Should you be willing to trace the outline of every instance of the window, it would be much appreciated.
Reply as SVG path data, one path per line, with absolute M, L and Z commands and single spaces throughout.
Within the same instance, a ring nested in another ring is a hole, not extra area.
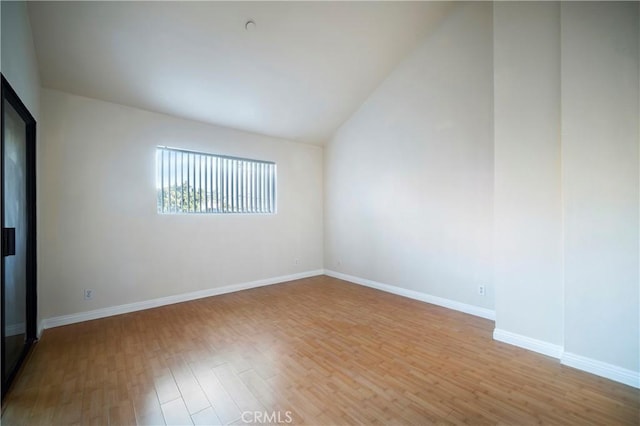
M 271 162 L 209 154 L 164 147 L 158 147 L 156 153 L 157 185 L 157 209 L 160 214 L 243 213 L 276 213 L 276 164 Z

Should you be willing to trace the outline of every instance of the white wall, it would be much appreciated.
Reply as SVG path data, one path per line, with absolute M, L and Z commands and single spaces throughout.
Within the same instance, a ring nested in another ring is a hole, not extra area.
M 639 168 L 638 164 L 639 128 L 639 15 L 637 2 L 608 3 L 563 3 L 561 8 L 562 88 L 562 137 L 565 251 L 565 351 L 636 371 L 640 371 L 639 312 Z
M 350 119 L 341 128 L 325 148 L 325 267 L 338 272 L 485 308 L 493 308 L 491 237 L 492 230 L 493 128 L 492 107 L 492 7 L 490 3 L 457 4 L 453 12 L 393 72 Z M 488 296 L 478 296 L 478 284 L 487 285 Z
M 560 5 L 553 2 L 499 2 L 494 5 L 494 153 L 495 157 L 494 206 L 494 232 L 496 329 L 523 335 L 555 345 L 563 345 L 564 295 L 562 277 L 562 220 L 560 134 Z
M 637 386 L 640 357 L 639 209 L 640 43 L 638 3 L 596 2 L 570 3 L 500 3 L 494 6 L 495 150 L 495 234 L 496 338 L 560 357 L 564 363 Z
M 39 260 L 41 317 L 47 318 L 211 288 L 321 269 L 323 264 L 322 239 L 322 148 L 222 128 L 49 90 L 42 90 L 42 158 L 39 170 L 42 179 L 39 212 L 42 222 L 39 235 L 42 256 Z M 278 167 L 278 213 L 274 215 L 158 215 L 156 211 L 155 173 L 155 149 L 158 144 L 208 152 L 275 161 Z M 94 301 L 83 301 L 84 288 L 95 289 Z
M 458 4 L 444 22 L 403 62 L 340 129 L 325 149 L 325 269 L 482 307 L 493 308 L 492 276 L 495 287 L 496 334 L 512 343 L 559 357 L 567 364 L 637 386 L 639 354 L 639 208 L 638 137 L 639 129 L 638 3 L 539 3 Z M 486 299 L 475 294 L 479 283 L 489 284 Z
M 40 84 L 35 51 L 27 9 L 26 2 L 20 1 L 13 2 L 4 1 L 0 3 L 1 17 L 1 72 L 19 96 L 32 115 L 38 120 L 39 114 L 39 108 Z

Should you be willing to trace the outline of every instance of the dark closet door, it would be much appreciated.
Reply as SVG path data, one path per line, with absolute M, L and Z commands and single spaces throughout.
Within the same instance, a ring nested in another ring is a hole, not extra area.
M 36 336 L 36 314 L 35 233 L 35 120 L 2 75 L 2 126 L 1 169 L 2 183 L 1 188 L 2 260 L 1 282 L 2 286 L 2 396 L 3 398 Z

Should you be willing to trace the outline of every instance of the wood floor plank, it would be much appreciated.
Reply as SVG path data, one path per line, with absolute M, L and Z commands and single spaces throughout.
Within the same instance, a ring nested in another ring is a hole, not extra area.
M 201 411 L 192 415 L 192 420 L 195 426 L 204 426 L 219 425 L 224 424 L 218 417 L 212 407 L 209 407 Z
M 2 425 L 82 425 L 244 424 L 243 414 L 291 416 L 293 424 L 324 425 L 362 424 L 377 425 L 474 424 L 639 425 L 640 390 L 563 366 L 557 360 L 492 340 L 494 322 L 322 276 L 45 330 L 4 402 L 2 409 Z
M 135 396 L 133 402 L 136 420 L 136 424 L 149 425 L 163 425 L 165 424 L 160 402 L 159 401 L 155 389 L 151 388 L 147 393 L 140 393 Z
M 160 405 L 164 416 L 165 422 L 167 426 L 178 426 L 193 425 L 193 422 L 184 402 L 181 397 Z M 118 423 L 121 424 L 132 424 L 130 423 Z
M 237 375 L 231 365 L 227 364 L 223 364 L 214 368 L 214 372 L 217 377 L 241 411 L 264 411 L 264 407 L 256 398 Z
M 210 407 L 209 402 L 199 383 L 193 374 L 188 364 L 182 358 L 173 363 L 172 372 L 180 392 L 190 414 L 194 414 Z
M 135 412 L 133 405 L 130 401 L 124 401 L 119 403 L 116 405 L 112 405 L 109 410 L 109 425 L 131 425 L 136 423 Z M 55 424 L 69 424 L 66 422 L 57 423 Z
M 274 409 L 277 407 L 278 401 L 275 390 L 271 388 L 265 380 L 255 370 L 251 369 L 239 374 L 239 377 L 256 399 L 267 409 Z
M 154 378 L 155 387 L 160 404 L 174 400 L 177 398 L 181 397 L 180 391 L 170 370 L 171 369 L 165 369 L 162 375 L 158 376 Z
M 221 420 L 224 425 L 240 419 L 241 415 L 241 411 L 217 377 L 211 369 L 205 366 L 192 367 L 195 374 L 217 417 Z

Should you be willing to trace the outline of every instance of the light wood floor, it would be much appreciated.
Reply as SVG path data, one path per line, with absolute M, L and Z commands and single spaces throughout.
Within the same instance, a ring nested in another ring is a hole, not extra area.
M 513 424 L 638 424 L 640 417 L 640 391 L 560 365 L 559 361 L 491 340 L 494 322 L 325 277 L 318 277 L 47 330 L 7 398 L 2 419 L 2 425 L 87 424 L 243 424 L 243 420 L 265 420 L 263 411 L 271 423 L 318 424 Z

